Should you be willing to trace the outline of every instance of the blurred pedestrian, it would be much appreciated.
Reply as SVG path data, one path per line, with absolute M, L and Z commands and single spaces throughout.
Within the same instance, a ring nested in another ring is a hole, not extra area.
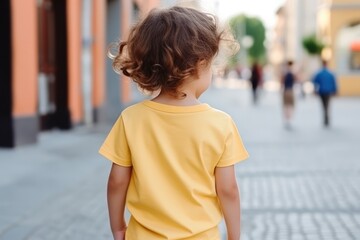
M 256 104 L 258 99 L 258 88 L 262 82 L 262 71 L 260 65 L 255 61 L 252 66 L 251 70 L 250 83 L 251 83 L 253 100 L 254 104 Z
M 318 71 L 315 75 L 313 79 L 314 89 L 315 89 L 315 93 L 320 97 L 323 109 L 323 123 L 325 127 L 328 127 L 330 123 L 329 116 L 329 106 L 331 97 L 337 93 L 337 87 L 336 78 L 334 74 L 328 69 L 326 60 L 322 60 L 322 69 Z
M 291 129 L 292 125 L 292 117 L 293 119 L 295 101 L 294 94 L 294 86 L 296 79 L 296 77 L 293 70 L 293 61 L 289 60 L 286 65 L 286 69 L 283 76 L 282 80 L 283 100 L 283 109 L 285 128 L 290 129 Z
M 115 239 L 138 239 L 142 240 L 155 239 L 209 239 L 220 240 L 218 225 L 223 215 L 227 227 L 228 239 L 240 239 L 240 199 L 234 171 L 234 164 L 247 158 L 248 155 L 232 118 L 227 114 L 199 101 L 199 97 L 211 85 L 211 66 L 213 58 L 217 53 L 222 35 L 218 30 L 214 18 L 193 9 L 178 7 L 168 9 L 151 11 L 147 17 L 133 28 L 127 41 L 120 43 L 119 51 L 113 62 L 114 69 L 130 77 L 142 88 L 151 92 L 161 90 L 155 98 L 132 105 L 123 111 L 98 152 L 113 162 L 108 182 L 108 204 L 111 228 Z M 125 203 L 131 216 L 127 227 L 124 218 Z

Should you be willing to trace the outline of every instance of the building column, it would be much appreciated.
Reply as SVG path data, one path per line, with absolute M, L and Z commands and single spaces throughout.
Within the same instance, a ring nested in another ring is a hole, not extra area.
M 67 41 L 67 55 L 68 81 L 68 87 L 67 92 L 68 106 L 71 113 L 71 122 L 75 124 L 80 124 L 83 120 L 83 101 L 82 80 L 82 76 L 81 71 L 82 67 L 81 62 L 82 34 L 81 24 L 82 6 L 82 0 L 67 0 L 66 3 L 67 3 L 66 16 L 67 16 L 66 29 L 67 38 L 63 40 Z
M 105 101 L 106 76 L 105 72 L 106 66 L 105 64 L 106 60 L 106 13 L 107 1 L 98 1 L 96 0 L 91 3 L 93 3 L 93 16 L 92 20 L 93 44 L 92 48 L 93 58 L 92 78 L 93 78 L 92 100 L 93 112 L 93 118 L 94 122 L 102 122 L 106 120 L 105 115 L 105 111 L 104 107 Z

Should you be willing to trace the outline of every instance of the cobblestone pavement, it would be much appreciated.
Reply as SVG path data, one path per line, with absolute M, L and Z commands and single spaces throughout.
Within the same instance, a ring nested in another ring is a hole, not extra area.
M 248 91 L 239 89 L 220 89 L 212 88 L 202 97 L 204 101 L 231 114 L 235 120 L 251 157 L 236 168 L 242 200 L 242 240 L 360 240 L 360 98 L 337 98 L 331 103 L 332 125 L 328 130 L 321 127 L 321 114 L 319 100 L 311 96 L 304 99 L 297 98 L 296 111 L 292 131 L 285 130 L 282 123 L 280 98 L 276 92 L 263 92 L 258 105 L 253 106 Z M 102 159 L 96 152 L 110 126 L 103 126 L 92 129 L 80 127 L 70 132 L 53 131 L 41 134 L 38 145 L 18 148 L 14 150 L 0 150 L 0 240 L 76 240 L 89 239 L 110 240 L 111 236 L 108 225 L 105 194 L 106 180 L 110 163 Z M 222 222 L 220 231 L 224 232 L 224 226 Z

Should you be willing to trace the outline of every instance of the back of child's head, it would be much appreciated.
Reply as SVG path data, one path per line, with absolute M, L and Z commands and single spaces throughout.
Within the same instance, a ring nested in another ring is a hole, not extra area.
M 178 87 L 182 84 L 183 80 L 192 76 L 197 76 L 198 65 L 200 61 L 210 64 L 213 58 L 217 53 L 219 49 L 219 45 L 222 35 L 219 31 L 214 17 L 210 15 L 202 13 L 194 9 L 181 7 L 171 7 L 173 8 L 161 10 L 154 9 L 140 22 L 132 28 L 127 41 L 120 42 L 118 54 L 114 57 L 113 66 L 116 72 L 120 72 L 131 78 L 143 89 L 152 92 L 160 89 L 169 92 L 176 92 Z

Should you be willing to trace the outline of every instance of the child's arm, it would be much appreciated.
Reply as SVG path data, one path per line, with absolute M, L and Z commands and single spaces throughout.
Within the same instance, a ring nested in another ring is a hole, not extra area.
M 115 240 L 121 240 L 125 239 L 126 224 L 124 216 L 125 207 L 125 203 L 127 191 L 130 180 L 132 168 L 130 167 L 123 167 L 116 164 L 113 164 L 109 175 L 107 193 L 108 207 L 110 222 L 111 229 Z
M 226 225 L 227 231 L 228 240 L 240 240 L 240 198 L 237 184 L 234 171 L 234 165 L 226 167 L 218 167 L 215 169 L 215 173 L 216 189 L 221 206 L 223 212 Z

